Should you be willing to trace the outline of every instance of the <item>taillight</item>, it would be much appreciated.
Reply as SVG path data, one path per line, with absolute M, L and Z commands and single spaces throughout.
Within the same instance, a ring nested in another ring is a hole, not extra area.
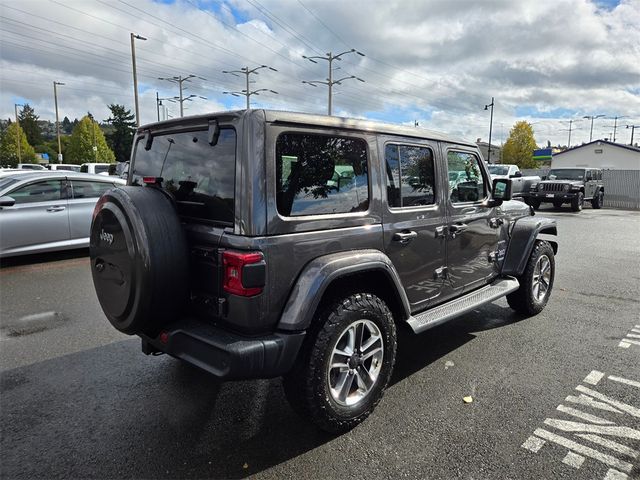
M 233 294 L 247 297 L 254 296 L 261 293 L 265 284 L 266 266 L 262 252 L 257 252 L 224 251 L 223 256 L 224 276 L 223 285 L 224 291 Z

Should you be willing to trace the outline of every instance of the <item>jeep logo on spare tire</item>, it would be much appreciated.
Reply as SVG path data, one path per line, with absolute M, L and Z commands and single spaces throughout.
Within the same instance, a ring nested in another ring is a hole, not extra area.
M 103 230 L 101 230 L 100 239 L 106 242 L 110 245 L 112 244 L 114 238 L 113 234 L 108 233 Z

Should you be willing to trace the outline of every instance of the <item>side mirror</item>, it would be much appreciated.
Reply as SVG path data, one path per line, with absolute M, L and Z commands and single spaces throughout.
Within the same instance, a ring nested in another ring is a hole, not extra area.
M 547 180 L 547 176 L 545 175 L 541 177 L 541 180 Z
M 511 200 L 512 187 L 512 183 L 511 179 L 493 179 L 493 190 L 492 199 L 495 201 L 499 201 L 501 202 Z
M 517 178 L 521 177 L 523 176 L 521 171 L 516 171 L 514 175 L 513 176 Z
M 220 133 L 219 125 L 217 120 L 213 120 L 209 122 L 208 129 L 208 141 L 209 145 L 214 146 L 217 144 Z
M 7 196 L 2 196 L 4 197 L 0 197 L 0 208 L 3 207 L 10 207 L 15 205 L 15 200 L 13 197 Z

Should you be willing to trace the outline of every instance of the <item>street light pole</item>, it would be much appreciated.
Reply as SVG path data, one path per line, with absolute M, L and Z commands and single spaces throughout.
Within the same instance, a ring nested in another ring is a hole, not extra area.
M 135 39 L 143 40 L 147 40 L 146 38 L 136 34 L 130 32 L 131 45 L 133 74 L 134 90 L 135 113 L 136 121 L 136 126 L 140 127 L 139 106 L 138 96 L 137 75 L 136 63 L 135 50 Z
M 276 72 L 279 70 L 266 65 L 262 65 L 251 69 L 247 66 L 243 67 L 239 70 L 227 71 L 222 71 L 222 73 L 231 74 L 237 77 L 239 73 L 240 74 L 245 75 L 245 82 L 246 88 L 241 92 L 224 92 L 222 93 L 230 94 L 235 96 L 246 95 L 246 110 L 250 109 L 250 96 L 260 91 L 267 91 L 278 94 L 274 91 L 269 89 L 263 89 L 257 90 L 253 92 L 250 91 L 250 74 L 258 74 L 258 70 L 265 68 L 267 68 L 272 71 Z
M 585 116 L 582 118 L 586 119 L 590 119 L 591 121 L 590 134 L 590 138 L 589 142 L 593 141 L 592 140 L 592 136 L 594 119 L 600 118 L 606 116 L 601 114 L 600 115 L 592 116 Z
M 491 108 L 490 121 L 489 141 L 488 150 L 488 159 L 487 163 L 491 164 L 491 150 L 492 128 L 493 112 L 494 108 L 494 97 L 492 97 L 492 101 L 491 103 L 484 106 L 485 111 L 489 109 L 489 107 Z
M 62 163 L 61 141 L 60 132 L 60 128 L 58 108 L 57 91 L 57 85 L 65 85 L 64 83 L 60 82 L 53 81 L 54 93 L 55 108 L 56 118 L 56 129 L 58 148 L 58 163 Z
M 318 86 L 316 84 L 328 85 L 328 115 L 332 115 L 332 87 L 336 84 L 340 85 L 340 82 L 347 79 L 355 79 L 363 83 L 366 82 L 362 79 L 353 75 L 344 77 L 335 81 L 333 79 L 333 69 L 332 64 L 334 60 L 342 60 L 341 56 L 351 53 L 355 53 L 363 57 L 366 55 L 354 49 L 350 49 L 334 56 L 330 51 L 324 56 L 315 56 L 309 57 L 303 55 L 304 58 L 314 63 L 319 63 L 315 60 L 327 60 L 329 69 L 327 81 L 303 81 L 303 83 L 316 87 Z
M 196 78 L 207 81 L 202 77 L 192 74 L 191 74 L 186 77 L 179 76 L 167 77 L 158 77 L 159 80 L 163 80 L 178 84 L 179 86 L 179 95 L 178 100 L 180 103 L 180 117 L 183 117 L 183 102 L 195 97 L 206 99 L 207 98 L 202 96 L 196 95 L 191 95 L 185 99 L 183 96 L 183 82 L 190 82 L 192 78 Z
M 18 109 L 17 111 L 18 106 L 24 106 L 20 104 L 14 104 L 15 111 L 16 125 L 17 150 L 18 152 L 18 163 L 21 163 L 21 141 L 20 128 L 18 116 Z

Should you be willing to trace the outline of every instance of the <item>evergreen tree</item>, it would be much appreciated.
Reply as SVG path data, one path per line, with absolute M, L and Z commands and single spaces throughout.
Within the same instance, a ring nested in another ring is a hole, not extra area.
M 14 167 L 19 163 L 36 163 L 36 158 L 35 151 L 28 142 L 25 134 L 20 126 L 13 121 L 3 133 L 0 139 L 0 165 Z M 20 151 L 18 154 L 18 135 L 20 139 Z
M 36 115 L 34 109 L 29 104 L 25 104 L 18 115 L 19 122 L 30 145 L 34 145 L 38 144 L 42 141 L 40 127 L 38 124 L 39 116 Z
M 71 134 L 72 130 L 72 124 L 70 120 L 67 116 L 65 116 L 60 125 L 61 133 L 70 134 Z
M 129 160 L 134 136 L 136 128 L 136 123 L 133 115 L 130 110 L 126 110 L 124 105 L 111 104 L 107 106 L 111 112 L 111 117 L 104 121 L 114 126 L 113 132 L 107 135 L 107 141 L 114 153 L 117 161 L 122 162 Z
M 68 147 L 66 148 L 65 163 L 81 164 L 87 162 L 112 163 L 116 160 L 113 152 L 107 144 L 104 136 L 97 123 L 88 116 L 84 116 L 74 128 L 69 141 Z M 94 152 L 94 145 L 96 149 Z
M 506 164 L 514 164 L 521 168 L 536 168 L 537 164 L 533 157 L 533 153 L 537 146 L 535 142 L 532 126 L 527 121 L 518 121 L 510 131 L 510 134 L 503 147 L 502 152 L 502 162 Z

